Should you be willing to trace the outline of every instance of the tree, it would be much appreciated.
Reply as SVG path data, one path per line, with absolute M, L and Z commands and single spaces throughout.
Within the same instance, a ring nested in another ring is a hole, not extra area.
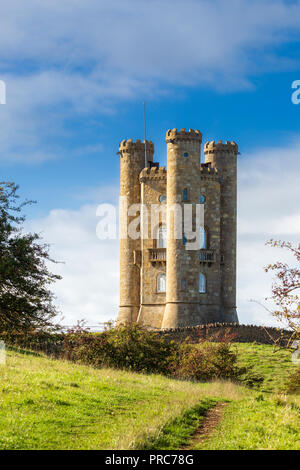
M 61 277 L 49 271 L 47 265 L 49 261 L 56 262 L 49 257 L 49 245 L 42 243 L 41 236 L 36 233 L 24 233 L 24 226 L 25 216 L 21 215 L 22 209 L 34 201 L 26 201 L 18 204 L 18 186 L 12 182 L 0 182 L 0 332 L 20 332 L 36 329 L 53 327 L 53 319 L 57 313 L 53 303 L 54 296 L 49 289 L 49 285 Z
M 277 247 L 285 249 L 292 253 L 296 259 L 297 262 L 295 267 L 289 267 L 287 263 L 277 262 L 269 265 L 264 268 L 266 272 L 271 271 L 275 271 L 275 280 L 272 286 L 272 299 L 276 305 L 277 308 L 272 313 L 277 319 L 286 321 L 289 327 L 293 330 L 296 335 L 300 335 L 300 300 L 299 296 L 300 282 L 300 244 L 297 246 L 292 245 L 292 243 L 279 240 L 277 241 L 272 239 L 265 244 L 273 247 Z

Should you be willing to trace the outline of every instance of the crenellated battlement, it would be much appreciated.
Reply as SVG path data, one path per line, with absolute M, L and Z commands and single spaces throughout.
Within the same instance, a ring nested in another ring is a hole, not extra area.
M 190 129 L 187 131 L 184 127 L 179 130 L 176 128 L 173 129 L 169 129 L 166 133 L 166 139 L 167 143 L 171 141 L 180 141 L 195 140 L 200 142 L 201 144 L 202 140 L 202 135 L 200 131 L 196 129 L 197 130 Z
M 119 145 L 119 153 L 124 152 L 136 150 L 144 152 L 145 150 L 145 142 L 138 139 L 134 142 L 131 138 L 127 140 L 123 140 Z M 146 145 L 147 151 L 151 152 L 152 154 L 154 151 L 154 143 L 151 141 L 146 141 Z
M 208 166 L 210 167 L 202 166 L 201 164 L 200 169 L 200 176 L 201 180 L 206 179 L 213 180 L 211 179 L 219 181 L 220 174 L 218 169 L 213 167 Z
M 200 165 L 200 173 L 202 174 L 214 176 L 218 175 L 218 170 L 219 169 L 208 166 L 209 167 Z
M 156 167 L 149 168 L 145 168 L 141 171 L 140 176 L 140 181 L 142 182 L 146 180 L 147 179 L 166 180 L 167 176 L 167 172 L 166 168 L 163 166 L 158 168 Z
M 213 141 L 207 142 L 205 143 L 204 148 L 204 154 L 214 153 L 215 152 L 238 153 L 238 146 L 234 141 L 230 142 L 231 141 L 226 141 L 224 144 L 221 139 L 217 142 Z

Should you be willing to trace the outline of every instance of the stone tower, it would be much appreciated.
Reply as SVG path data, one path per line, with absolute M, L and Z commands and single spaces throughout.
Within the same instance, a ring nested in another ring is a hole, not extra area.
M 167 170 L 153 161 L 154 147 L 153 142 L 147 142 L 145 155 L 145 144 L 140 141 L 122 141 L 119 148 L 121 172 L 120 191 L 122 201 L 121 210 L 120 271 L 120 303 L 118 323 L 137 322 L 156 329 L 186 326 L 215 322 L 237 322 L 236 303 L 236 230 L 237 160 L 238 148 L 235 143 L 209 142 L 204 146 L 205 162 L 201 164 L 201 149 L 202 135 L 198 130 L 172 129 L 166 133 L 167 151 Z M 204 208 L 204 224 L 201 228 L 200 244 L 190 250 L 189 236 L 186 232 L 185 213 L 189 204 L 192 215 L 191 231 L 196 229 L 197 206 Z M 182 217 L 179 224 L 182 230 L 179 236 L 174 236 L 174 225 L 178 207 Z M 138 229 L 134 237 L 127 236 L 127 229 L 133 222 Z M 153 212 L 158 216 L 153 219 Z
M 204 154 L 206 163 L 211 164 L 211 168 L 218 168 L 222 176 L 220 180 L 221 184 L 221 197 L 220 206 L 221 210 L 220 227 L 220 242 L 222 249 L 222 258 L 224 261 L 221 265 L 221 279 L 224 322 L 237 322 L 236 301 L 236 255 L 237 233 L 237 161 L 238 147 L 236 143 L 227 141 L 224 145 L 221 140 L 216 143 L 213 141 L 205 144 Z
M 120 283 L 120 303 L 118 320 L 122 323 L 133 322 L 137 321 L 140 305 L 140 272 L 138 267 L 135 263 L 135 256 L 141 249 L 141 240 L 136 240 L 129 237 L 127 233 L 127 229 L 131 221 L 134 217 L 129 215 L 127 209 L 134 204 L 140 203 L 140 188 L 139 175 L 145 164 L 145 144 L 138 140 L 134 143 L 131 139 L 122 141 L 119 147 L 120 161 L 120 196 L 126 199 L 121 214 L 121 228 L 120 249 L 120 277 L 122 281 Z M 147 161 L 153 161 L 154 147 L 152 143 L 147 142 Z
M 174 328 L 181 324 L 188 324 L 192 322 L 192 316 L 200 321 L 201 315 L 199 301 L 198 285 L 195 281 L 195 266 L 199 266 L 199 250 L 186 250 L 186 245 L 183 241 L 184 234 L 179 240 L 174 237 L 174 213 L 171 208 L 176 204 L 183 205 L 187 203 L 194 205 L 200 203 L 200 156 L 202 137 L 200 131 L 191 131 L 187 132 L 183 129 L 179 131 L 175 129 L 168 131 L 166 135 L 167 149 L 167 225 L 170 229 L 171 235 L 168 239 L 166 252 L 167 256 L 166 277 L 166 303 L 162 328 Z

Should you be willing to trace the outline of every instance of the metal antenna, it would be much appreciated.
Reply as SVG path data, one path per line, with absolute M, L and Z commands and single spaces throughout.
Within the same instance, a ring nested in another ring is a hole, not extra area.
M 145 169 L 148 165 L 147 164 L 147 149 L 146 132 L 146 102 L 143 102 L 144 108 L 144 134 L 145 150 Z

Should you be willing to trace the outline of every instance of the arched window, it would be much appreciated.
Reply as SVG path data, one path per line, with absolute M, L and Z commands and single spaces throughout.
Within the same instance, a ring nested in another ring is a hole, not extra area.
M 186 188 L 184 188 L 183 193 L 183 201 L 187 201 L 188 199 L 188 189 Z
M 206 283 L 207 285 L 206 281 L 206 277 L 203 273 L 199 273 L 199 293 L 206 293 L 206 287 L 207 289 Z
M 182 237 L 182 242 L 184 246 L 185 246 L 187 242 L 187 239 L 184 233 Z
M 206 200 L 206 198 L 202 193 L 200 196 L 200 204 L 204 204 Z
M 165 293 L 166 291 L 166 274 L 164 273 L 162 273 L 157 276 L 157 292 L 161 293 Z
M 167 244 L 167 228 L 164 226 L 160 226 L 158 230 L 158 240 L 157 247 L 160 248 L 166 248 Z
M 200 249 L 207 249 L 207 233 L 204 227 L 202 225 L 200 228 Z
M 186 158 L 190 155 L 189 154 L 188 152 L 184 152 L 183 156 Z
M 182 291 L 186 290 L 186 280 L 187 279 L 183 278 L 181 280 L 181 289 Z

